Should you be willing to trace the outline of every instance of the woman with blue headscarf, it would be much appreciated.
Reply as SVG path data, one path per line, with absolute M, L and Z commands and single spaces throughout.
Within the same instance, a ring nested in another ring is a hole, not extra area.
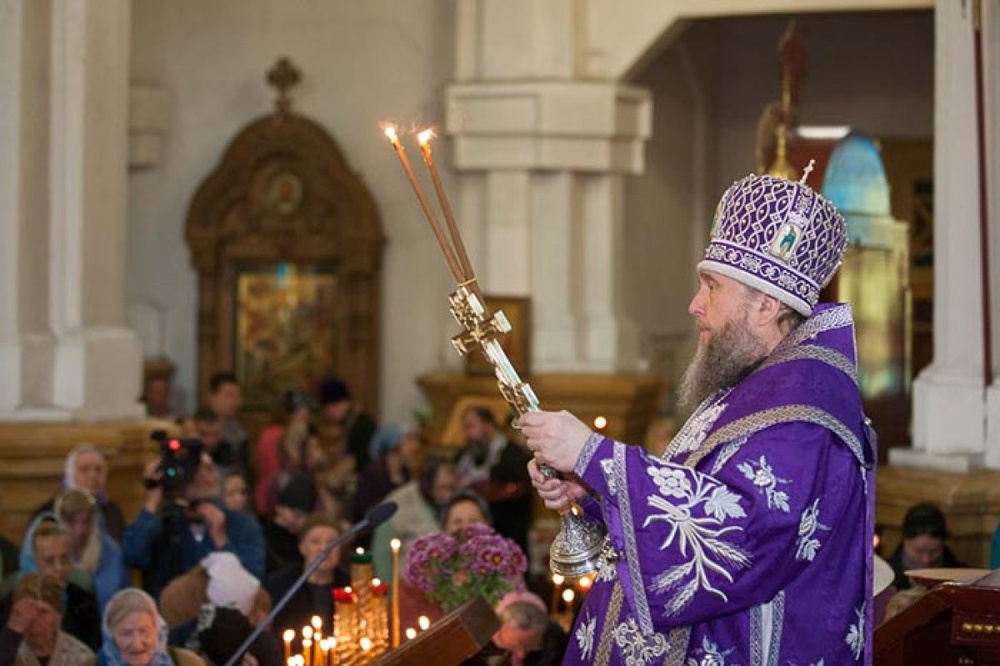
M 103 646 L 98 656 L 84 662 L 82 666 L 205 666 L 204 660 L 188 650 L 167 646 L 167 625 L 157 610 L 156 603 L 147 593 L 135 588 L 128 588 L 119 592 L 110 600 L 104 613 L 103 628 Z
M 351 516 L 353 522 L 359 522 L 370 509 L 380 502 L 391 492 L 405 483 L 415 478 L 419 463 L 419 456 L 421 445 L 417 432 L 395 425 L 391 425 L 382 428 L 375 433 L 370 441 L 369 450 L 371 461 L 359 477 L 352 507 Z

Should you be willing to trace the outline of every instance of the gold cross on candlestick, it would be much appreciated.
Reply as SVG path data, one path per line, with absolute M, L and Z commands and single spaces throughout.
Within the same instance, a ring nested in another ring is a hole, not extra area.
M 449 297 L 450 312 L 464 330 L 452 339 L 452 344 L 460 354 L 466 354 L 478 347 L 493 367 L 501 395 L 519 415 L 539 410 L 539 402 L 530 385 L 522 381 L 498 339 L 511 330 L 511 325 L 501 310 L 491 314 L 486 307 L 451 208 L 437 172 L 430 143 L 434 133 L 427 129 L 418 135 L 422 157 L 429 171 L 437 197 L 448 227 L 447 237 L 438 219 L 413 171 L 394 125 L 386 125 L 383 130 L 391 143 L 459 286 Z M 577 578 L 593 572 L 599 566 L 607 537 L 599 525 L 584 520 L 575 507 L 562 514 L 562 528 L 550 548 L 550 566 L 553 571 L 568 578 Z M 547 465 L 539 464 L 539 468 L 546 477 L 554 478 L 558 473 Z

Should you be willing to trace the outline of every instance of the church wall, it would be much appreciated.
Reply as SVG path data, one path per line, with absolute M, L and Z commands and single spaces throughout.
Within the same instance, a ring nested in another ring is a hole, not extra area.
M 717 51 L 715 47 L 717 28 L 710 21 L 692 24 L 674 45 L 645 67 L 633 83 L 653 91 L 653 133 L 646 145 L 646 172 L 627 181 L 626 239 L 629 270 L 626 307 L 641 329 L 640 354 L 651 370 L 676 381 L 690 353 L 692 325 L 686 310 L 696 283 L 694 266 L 707 238 L 707 231 L 692 221 L 709 218 L 712 210 L 706 206 L 711 194 L 705 176 L 714 169 L 715 114 Z
M 412 378 L 451 361 L 445 343 L 452 330 L 445 300 L 451 285 L 447 269 L 406 181 L 377 124 L 385 119 L 422 125 L 441 122 L 445 86 L 452 78 L 454 30 L 452 0 L 428 0 L 351 2 L 247 0 L 134 1 L 132 81 L 159 84 L 171 99 L 160 164 L 129 175 L 128 298 L 162 312 L 162 349 L 146 349 L 146 355 L 164 354 L 178 364 L 177 382 L 187 394 L 186 409 L 194 408 L 196 353 L 196 277 L 183 236 L 187 206 L 197 186 L 217 164 L 230 139 L 248 122 L 271 111 L 275 93 L 265 82 L 265 73 L 280 55 L 289 56 L 304 78 L 291 94 L 295 109 L 323 125 L 336 138 L 351 168 L 360 173 L 377 200 L 387 241 L 383 266 L 383 294 L 381 406 L 368 406 L 390 421 L 405 418 L 423 404 Z M 453 189 L 448 144 L 440 139 L 435 155 L 447 188 Z
M 931 11 L 908 11 L 843 14 L 812 14 L 799 17 L 800 30 L 808 55 L 806 79 L 800 95 L 800 123 L 806 125 L 845 125 L 864 130 L 876 138 L 930 138 L 933 134 L 933 15 Z M 720 75 L 716 82 L 719 98 L 718 191 L 753 169 L 755 126 L 762 108 L 770 101 L 781 98 L 776 43 L 788 24 L 788 15 L 719 20 Z
M 646 145 L 646 172 L 629 181 L 626 208 L 630 274 L 627 307 L 640 326 L 642 352 L 654 371 L 663 372 L 674 384 L 685 366 L 694 344 L 691 321 L 685 311 L 694 289 L 694 267 L 703 250 L 718 197 L 730 183 L 753 170 L 756 123 L 765 104 L 780 97 L 777 43 L 788 22 L 788 15 L 728 18 L 692 22 L 677 39 L 638 72 L 632 82 L 651 90 L 654 101 L 653 135 Z M 802 124 L 847 125 L 866 130 L 875 137 L 931 138 L 933 130 L 933 15 L 928 11 L 810 14 L 798 17 L 808 57 L 807 76 L 799 104 Z

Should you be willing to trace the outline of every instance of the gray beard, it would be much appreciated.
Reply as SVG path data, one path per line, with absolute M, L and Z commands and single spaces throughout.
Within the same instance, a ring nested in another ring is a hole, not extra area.
M 695 355 L 682 377 L 678 393 L 678 405 L 685 410 L 692 410 L 717 391 L 734 386 L 754 370 L 766 354 L 765 346 L 752 335 L 747 324 L 746 315 L 739 321 L 732 320 L 727 322 L 718 334 L 708 338 L 707 342 L 699 345 Z

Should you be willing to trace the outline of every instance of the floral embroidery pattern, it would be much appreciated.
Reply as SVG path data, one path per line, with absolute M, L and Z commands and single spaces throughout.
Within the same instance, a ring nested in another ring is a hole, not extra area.
M 780 509 L 786 513 L 790 512 L 787 493 L 776 488 L 780 484 L 790 484 L 789 480 L 776 476 L 763 454 L 757 462 L 751 461 L 740 463 L 737 467 L 766 497 L 769 509 Z
M 801 516 L 798 534 L 796 560 L 804 560 L 813 561 L 821 545 L 819 539 L 814 536 L 818 529 L 829 530 L 830 528 L 818 521 L 818 510 L 819 498 L 817 497 L 812 504 L 805 509 Z
M 856 623 L 849 626 L 848 634 L 845 637 L 845 641 L 852 650 L 855 660 L 860 659 L 865 640 L 864 633 L 864 628 L 865 605 L 863 602 L 860 607 L 855 610 L 857 617 Z
M 661 551 L 675 544 L 678 554 L 689 558 L 684 562 L 666 569 L 653 580 L 653 591 L 659 593 L 674 592 L 665 608 L 666 615 L 675 615 L 688 605 L 699 590 L 713 593 L 728 602 L 728 597 L 708 581 L 708 572 L 713 571 L 732 583 L 731 569 L 742 569 L 749 565 L 750 557 L 748 553 L 722 538 L 728 533 L 743 531 L 741 526 L 723 524 L 730 518 L 741 518 L 747 516 L 740 504 L 740 497 L 710 477 L 679 467 L 649 465 L 647 471 L 661 493 L 647 498 L 648 505 L 662 512 L 652 512 L 643 524 L 643 528 L 656 521 L 666 521 L 670 528 L 661 546 Z
M 590 655 L 593 649 L 596 624 L 596 617 L 590 616 L 588 612 L 585 620 L 581 621 L 576 630 L 575 635 L 581 655 L 585 659 L 590 659 Z
M 644 635 L 639 631 L 637 621 L 630 616 L 624 623 L 617 625 L 613 631 L 615 642 L 624 657 L 627 666 L 647 666 L 655 658 L 663 656 L 667 651 L 667 641 L 663 635 L 656 633 L 648 635 Z
M 699 661 L 694 658 L 689 658 L 687 666 L 726 666 L 725 658 L 735 649 L 731 648 L 721 652 L 716 643 L 712 643 L 706 636 L 703 637 L 702 646 L 695 650 L 695 655 L 702 657 Z
M 693 451 L 699 447 L 704 440 L 708 432 L 725 409 L 727 405 L 719 403 L 706 408 L 692 416 L 683 427 L 672 442 L 668 450 L 671 456 L 682 453 Z
M 604 475 L 611 495 L 616 497 L 617 493 L 614 470 L 614 460 L 609 458 L 600 461 L 601 468 Z

